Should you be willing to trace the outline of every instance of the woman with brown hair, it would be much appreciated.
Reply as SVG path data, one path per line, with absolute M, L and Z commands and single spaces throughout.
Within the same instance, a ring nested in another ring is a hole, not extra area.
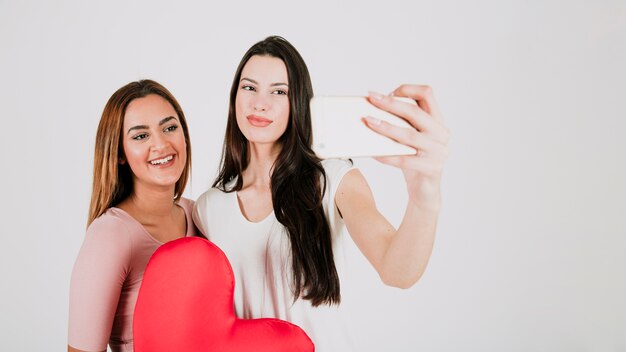
M 158 83 L 148 79 L 129 83 L 115 92 L 105 106 L 98 128 L 95 146 L 93 187 L 86 235 L 73 269 L 70 290 L 68 351 L 105 351 L 108 343 L 112 351 L 133 351 L 132 323 L 135 304 L 146 266 L 150 257 L 161 244 L 179 238 L 198 234 L 191 217 L 194 202 L 181 197 L 191 171 L 191 152 L 188 128 L 182 109 L 171 93 Z
M 365 120 L 370 129 L 416 150 L 415 155 L 383 157 L 376 160 L 402 169 L 407 186 L 408 202 L 402 223 L 396 230 L 377 209 L 367 182 L 350 161 L 334 159 L 320 160 L 312 150 L 311 119 L 309 105 L 313 92 L 307 67 L 297 50 L 283 38 L 273 36 L 254 44 L 244 55 L 236 71 L 230 94 L 230 103 L 220 172 L 211 189 L 198 198 L 194 211 L 194 220 L 199 229 L 225 252 L 232 266 L 237 283 L 234 296 L 236 315 L 245 318 L 272 317 L 287 320 L 300 326 L 312 339 L 318 352 L 356 350 L 339 306 L 342 269 L 342 244 L 347 232 L 387 285 L 405 288 L 412 286 L 423 274 L 431 254 L 441 202 L 440 191 L 441 172 L 446 158 L 448 133 L 429 86 L 402 85 L 392 94 L 414 99 L 417 104 L 411 105 L 374 92 L 368 97 L 372 104 L 405 119 L 414 128 L 401 128 L 370 118 Z

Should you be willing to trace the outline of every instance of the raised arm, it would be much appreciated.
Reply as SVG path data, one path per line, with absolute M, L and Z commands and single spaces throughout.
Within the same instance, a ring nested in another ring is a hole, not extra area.
M 376 158 L 380 162 L 400 168 L 404 174 L 409 199 L 402 222 L 397 230 L 377 210 L 370 188 L 361 173 L 356 170 L 350 171 L 342 180 L 335 198 L 336 203 L 343 217 L 349 232 L 356 244 L 376 270 L 384 283 L 391 286 L 407 288 L 416 283 L 425 271 L 432 251 L 441 203 L 440 187 L 442 170 L 447 154 L 447 145 L 450 131 L 445 127 L 430 87 L 417 85 L 403 85 L 394 91 L 392 95 L 408 97 L 416 100 L 417 106 L 397 101 L 389 97 L 374 93 L 370 93 L 370 101 L 375 105 L 407 120 L 414 127 L 410 129 L 397 127 L 368 117 L 365 120 L 370 129 L 415 149 L 416 155 L 383 157 Z

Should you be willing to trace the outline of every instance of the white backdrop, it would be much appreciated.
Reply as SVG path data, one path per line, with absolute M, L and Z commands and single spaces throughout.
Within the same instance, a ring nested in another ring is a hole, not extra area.
M 368 90 L 389 91 L 404 82 L 432 84 L 453 135 L 450 158 L 444 175 L 444 204 L 435 248 L 428 271 L 417 285 L 405 291 L 384 287 L 355 247 L 350 249 L 351 273 L 344 286 L 344 301 L 353 312 L 354 328 L 365 351 L 626 351 L 626 107 L 626 4 L 622 1 L 384 1 L 247 2 L 83 1 L 0 1 L 0 75 L 2 171 L 0 266 L 1 280 L 0 319 L 2 351 L 64 351 L 67 339 L 68 288 L 71 268 L 83 239 L 91 184 L 93 144 L 99 116 L 109 95 L 129 81 L 150 77 L 166 85 L 180 101 L 190 124 L 193 153 L 193 178 L 186 195 L 194 199 L 204 191 L 215 176 L 225 127 L 228 91 L 237 64 L 247 47 L 271 34 L 283 35 L 298 48 L 310 67 L 316 94 L 365 94 Z M 380 210 L 398 225 L 406 200 L 401 173 L 368 159 L 356 161 L 372 185 Z

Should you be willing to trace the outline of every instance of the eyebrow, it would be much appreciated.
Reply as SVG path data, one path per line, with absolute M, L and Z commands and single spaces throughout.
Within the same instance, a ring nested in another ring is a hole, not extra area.
M 240 82 L 246 80 L 244 81 L 248 81 L 254 84 L 258 84 L 258 82 L 250 78 L 244 77 L 240 79 Z M 278 83 L 273 83 L 269 85 L 272 86 L 283 86 L 283 85 L 288 87 L 288 85 L 287 83 L 277 82 Z
M 127 132 L 128 135 L 131 131 L 136 130 L 149 129 L 149 126 L 145 125 L 139 125 L 129 128 L 129 130 Z M 176 117 L 172 116 L 169 116 L 164 118 L 159 121 L 159 126 L 160 126 L 170 121 L 171 120 L 176 120 Z

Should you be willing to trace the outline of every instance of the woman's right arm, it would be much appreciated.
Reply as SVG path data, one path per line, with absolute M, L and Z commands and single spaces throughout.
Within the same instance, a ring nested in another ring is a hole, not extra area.
M 404 128 L 371 118 L 366 118 L 367 124 L 375 132 L 415 149 L 415 155 L 379 157 L 374 158 L 384 163 L 402 169 L 407 187 L 408 200 L 403 219 L 397 231 L 377 209 L 370 189 L 364 177 L 357 171 L 351 171 L 343 178 L 335 197 L 336 204 L 344 219 L 348 231 L 356 244 L 379 274 L 383 282 L 391 286 L 408 288 L 415 284 L 424 273 L 432 252 L 438 219 L 441 207 L 441 193 L 440 188 L 442 171 L 448 152 L 447 146 L 450 133 L 443 123 L 442 117 L 430 87 L 418 85 L 402 85 L 393 92 L 395 96 L 409 97 L 416 101 L 417 105 L 408 104 L 379 94 L 370 94 L 370 102 L 376 106 L 405 119 L 414 128 Z
M 68 335 L 68 351 L 105 351 L 110 338 L 113 322 L 121 291 L 127 272 L 130 253 L 130 240 L 125 227 L 114 219 L 97 219 L 89 228 L 73 269 L 70 286 L 69 318 Z

